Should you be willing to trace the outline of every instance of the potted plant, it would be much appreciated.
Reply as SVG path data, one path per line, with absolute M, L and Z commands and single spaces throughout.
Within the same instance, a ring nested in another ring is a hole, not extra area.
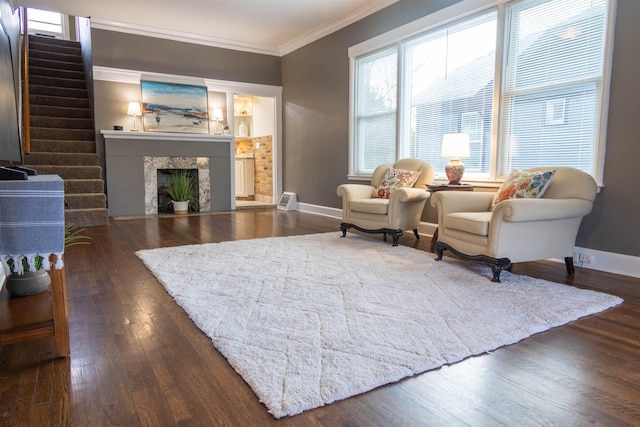
M 34 295 L 43 292 L 49 287 L 51 280 L 47 270 L 43 269 L 43 263 L 50 261 L 40 256 L 36 256 L 34 266 L 36 270 L 30 271 L 27 259 L 22 259 L 23 274 L 16 273 L 16 269 L 12 260 L 10 258 L 7 262 L 11 273 L 7 278 L 6 285 L 8 292 L 15 296 L 25 296 Z M 72 225 L 65 225 L 64 236 L 64 246 L 67 247 L 79 244 L 88 244 L 89 237 L 82 234 L 83 229 L 77 227 Z
M 170 202 L 173 206 L 174 214 L 187 214 L 189 206 L 194 194 L 194 187 L 188 170 L 176 170 L 171 172 L 172 180 L 167 187 L 167 192 L 172 200 Z

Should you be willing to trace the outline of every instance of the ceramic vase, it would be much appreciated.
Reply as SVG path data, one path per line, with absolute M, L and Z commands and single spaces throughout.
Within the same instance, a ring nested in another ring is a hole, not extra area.
M 187 201 L 174 201 L 172 202 L 174 214 L 178 214 L 183 215 L 188 213 L 188 208 L 189 202 Z
M 38 270 L 36 271 L 32 271 L 19 275 L 14 273 L 9 276 L 6 283 L 7 291 L 12 295 L 17 297 L 34 295 L 45 291 L 49 286 L 51 282 L 51 278 L 46 270 Z

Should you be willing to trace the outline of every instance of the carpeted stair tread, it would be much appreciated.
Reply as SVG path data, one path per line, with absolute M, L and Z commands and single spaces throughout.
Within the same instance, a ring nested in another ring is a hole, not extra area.
M 105 194 L 93 193 L 80 193 L 76 194 L 72 193 L 65 193 L 65 209 L 91 209 L 104 208 L 106 204 L 106 198 Z
M 58 61 L 54 61 L 49 59 L 43 58 L 29 58 L 29 65 L 35 67 L 52 69 L 51 68 L 63 69 L 67 71 L 75 71 L 84 72 L 84 67 L 82 63 L 71 63 Z
M 44 152 L 33 152 L 29 154 L 25 154 L 24 163 L 31 165 L 66 166 L 100 166 L 100 156 L 96 153 L 66 153 Z
M 30 167 L 36 170 L 38 174 L 42 175 L 51 174 L 57 174 L 63 179 L 102 179 L 102 168 L 99 166 L 62 166 L 40 165 L 30 165 Z
M 29 44 L 36 45 L 36 50 L 40 45 L 40 48 L 49 49 L 69 48 L 76 49 L 79 55 L 80 48 L 80 44 L 78 41 L 45 37 L 31 34 L 33 35 L 29 35 Z
M 34 58 L 51 60 L 66 63 L 82 63 L 82 56 L 78 55 L 66 53 L 60 53 L 47 51 L 37 50 L 30 50 L 29 55 L 29 59 Z
M 76 118 L 54 117 L 35 115 L 31 115 L 31 126 L 35 127 L 72 129 L 76 130 L 83 129 L 93 129 L 93 120 L 90 118 Z
M 64 179 L 65 186 L 64 188 L 65 194 L 71 194 L 94 193 L 104 193 L 104 181 L 101 179 Z
M 38 127 L 31 126 L 31 137 L 37 139 L 66 140 L 88 140 L 96 138 L 94 130 L 88 129 L 61 129 Z
M 87 90 L 82 88 L 77 88 L 55 87 L 50 86 L 46 85 L 30 84 L 29 86 L 30 94 L 39 95 L 58 96 L 62 97 L 75 98 L 87 98 L 88 94 Z
M 109 219 L 108 210 L 105 208 L 100 208 L 96 209 L 65 209 L 65 223 L 81 227 L 104 226 L 109 224 Z
M 86 87 L 86 82 L 83 80 L 65 78 L 46 76 L 30 75 L 29 81 L 30 85 L 37 85 L 53 87 L 57 88 L 62 87 L 66 88 L 85 89 Z
M 80 140 L 59 140 L 37 139 L 31 139 L 31 147 L 32 153 L 37 152 L 47 152 L 70 153 L 96 153 L 96 145 L 95 141 L 91 140 L 84 141 Z
M 85 77 L 83 70 L 71 70 L 51 68 L 45 67 L 41 67 L 30 65 L 29 68 L 29 75 L 32 77 L 36 76 L 43 77 L 52 77 L 71 80 L 80 80 L 84 81 Z
M 31 118 L 38 116 L 41 117 L 50 117 L 73 118 L 80 118 L 91 119 L 91 110 L 88 108 L 80 108 L 57 106 L 35 104 L 30 105 Z
M 30 93 L 29 99 L 31 107 L 35 105 L 41 106 L 58 107 L 78 108 L 89 109 L 90 105 L 88 98 L 64 97 L 46 94 L 38 94 Z

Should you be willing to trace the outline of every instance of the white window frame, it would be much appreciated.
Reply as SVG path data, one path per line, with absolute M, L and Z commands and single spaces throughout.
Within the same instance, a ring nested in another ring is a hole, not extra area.
M 506 4 L 515 0 L 465 0 L 390 31 L 348 48 L 350 64 L 349 135 L 349 164 L 348 179 L 353 180 L 369 180 L 370 176 L 356 175 L 355 146 L 356 142 L 355 125 L 355 96 L 356 62 L 359 57 L 404 41 L 417 35 L 498 6 L 498 14 L 503 16 Z M 599 187 L 604 186 L 604 165 L 609 105 L 611 74 L 617 0 L 609 0 L 606 43 L 603 61 L 602 92 L 599 121 L 599 130 L 594 155 L 595 161 L 593 176 Z M 489 179 L 485 181 L 468 179 L 467 181 L 481 185 L 485 183 L 489 185 L 499 183 L 505 178 L 498 174 L 498 146 L 497 142 L 499 126 L 495 121 L 499 120 L 499 90 L 495 90 L 492 138 L 491 170 Z M 404 123 L 406 119 L 403 115 L 402 99 L 399 95 L 397 124 Z M 496 54 L 496 67 L 501 67 L 503 53 L 499 48 Z M 494 85 L 501 88 L 501 73 L 497 72 Z M 400 145 L 397 150 L 397 155 L 400 159 L 404 153 Z M 504 37 L 503 29 L 499 27 L 498 36 L 502 41 Z M 402 91 L 402 78 L 398 83 L 398 90 Z M 398 126 L 398 134 L 402 133 L 402 126 Z M 399 64 L 404 63 L 400 57 Z M 399 70 L 398 76 L 403 75 Z M 399 134 L 398 145 L 401 139 Z
M 68 39 L 69 26 L 68 21 L 69 17 L 68 16 L 58 12 L 49 11 L 45 9 L 39 8 L 26 8 L 27 18 L 27 29 L 28 33 L 34 35 L 39 34 L 51 36 L 55 38 Z M 30 9 L 36 9 L 55 14 L 59 15 L 61 20 L 61 32 L 51 31 L 39 29 L 33 29 L 28 24 L 31 20 L 29 17 L 29 13 Z

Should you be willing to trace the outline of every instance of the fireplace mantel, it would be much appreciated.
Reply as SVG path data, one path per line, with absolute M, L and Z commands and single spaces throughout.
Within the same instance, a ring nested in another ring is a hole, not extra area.
M 234 171 L 233 137 L 228 135 L 191 134 L 175 133 L 117 131 L 102 130 L 105 143 L 106 188 L 109 214 L 111 216 L 145 215 L 145 190 L 144 161 L 145 157 L 189 157 L 208 158 L 209 168 L 210 200 L 210 211 L 231 211 L 234 194 Z
M 216 142 L 224 142 L 228 143 L 233 141 L 233 137 L 229 135 L 194 134 L 180 133 L 153 132 L 131 131 L 118 131 L 102 130 L 101 133 L 104 138 L 115 139 L 146 140 L 180 141 L 193 141 Z

